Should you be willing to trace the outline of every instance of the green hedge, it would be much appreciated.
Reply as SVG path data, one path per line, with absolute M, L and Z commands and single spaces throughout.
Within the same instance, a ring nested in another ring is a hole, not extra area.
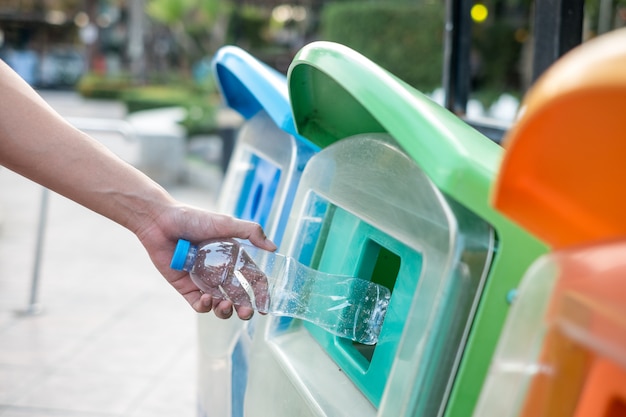
M 113 77 L 108 77 L 93 73 L 88 73 L 83 75 L 76 85 L 76 89 L 80 95 L 87 98 L 102 99 L 119 99 L 121 95 L 124 91 L 132 86 L 132 78 L 128 75 L 121 75 Z
M 118 100 L 124 103 L 128 113 L 166 107 L 182 107 L 186 109 L 188 116 L 182 123 L 187 131 L 188 135 L 211 133 L 216 129 L 216 112 L 220 102 L 217 90 L 212 80 L 200 83 L 172 79 L 172 83 L 166 84 L 134 85 L 129 77 L 109 77 L 90 74 L 86 74 L 77 85 L 78 92 L 84 97 L 96 99 L 111 99 Z
M 352 1 L 339 3 L 329 3 L 324 6 L 321 21 L 321 37 L 325 40 L 341 43 L 359 52 L 404 81 L 424 92 L 429 92 L 440 86 L 442 81 L 442 67 L 444 44 L 445 2 L 421 3 L 412 5 L 388 3 L 368 3 Z
M 216 92 L 201 88 L 191 86 L 179 85 L 166 86 L 160 85 L 138 87 L 125 91 L 120 98 L 125 104 L 129 113 L 145 110 L 167 107 L 184 107 L 187 111 L 187 118 L 181 123 L 186 129 L 189 136 L 214 132 L 216 128 L 216 113 L 219 100 Z
M 230 16 L 227 34 L 227 43 L 230 43 L 244 46 L 247 49 L 257 49 L 267 47 L 268 43 L 263 35 L 269 24 L 269 16 L 260 8 L 253 6 L 245 6 L 234 8 Z
M 121 94 L 120 98 L 125 104 L 129 113 L 152 109 L 165 107 L 184 106 L 192 100 L 194 95 L 189 89 L 179 86 L 152 85 L 152 86 L 135 87 L 128 89 Z

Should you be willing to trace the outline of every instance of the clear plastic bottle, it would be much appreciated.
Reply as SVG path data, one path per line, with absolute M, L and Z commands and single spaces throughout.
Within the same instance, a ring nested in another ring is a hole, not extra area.
M 391 296 L 389 289 L 375 283 L 358 278 L 324 273 L 310 268 L 289 257 L 274 252 L 270 252 L 233 239 L 220 239 L 208 240 L 197 245 L 181 239 L 178 243 L 171 264 L 172 269 L 188 271 L 192 280 L 202 291 L 220 299 L 227 299 L 239 306 L 248 306 L 259 312 L 302 319 L 313 323 L 338 336 L 351 339 L 364 344 L 376 344 Z

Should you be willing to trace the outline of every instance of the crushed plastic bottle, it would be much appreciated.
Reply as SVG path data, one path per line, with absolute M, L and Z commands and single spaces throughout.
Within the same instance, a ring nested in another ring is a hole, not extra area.
M 373 344 L 377 343 L 391 295 L 386 287 L 360 278 L 329 274 L 312 269 L 287 256 L 267 251 L 233 239 L 219 239 L 209 240 L 195 246 L 183 239 L 178 242 L 171 264 L 172 269 L 188 271 L 193 282 L 203 291 L 216 298 L 231 300 L 234 305 L 250 307 L 259 312 L 280 316 L 288 316 L 308 321 L 340 337 L 348 338 L 363 344 Z

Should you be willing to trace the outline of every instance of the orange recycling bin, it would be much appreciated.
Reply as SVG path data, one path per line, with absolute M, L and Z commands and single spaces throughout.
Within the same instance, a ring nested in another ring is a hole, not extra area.
M 553 247 L 562 247 L 567 245 L 626 235 L 626 193 L 622 192 L 626 179 L 626 29 L 621 29 L 585 43 L 562 58 L 543 75 L 525 98 L 520 119 L 510 131 L 504 144 L 507 149 L 496 187 L 494 206 Z
M 493 200 L 495 207 L 557 250 L 541 258 L 532 265 L 523 278 L 507 320 L 483 390 L 473 415 L 483 417 L 626 417 L 626 195 L 623 191 L 626 175 L 626 28 L 587 42 L 565 56 L 546 72 L 526 97 L 519 122 L 512 128 L 504 142 L 506 150 L 494 191 Z
M 583 391 L 580 402 L 576 409 L 575 417 L 585 417 L 597 415 L 603 417 L 617 417 L 626 415 L 626 369 L 617 367 L 611 362 L 605 359 L 598 359 L 593 365 Z
M 560 250 L 539 259 L 530 269 L 522 282 L 518 298 L 513 305 L 474 416 L 491 417 L 614 417 L 626 415 L 626 338 L 626 239 L 616 241 Z

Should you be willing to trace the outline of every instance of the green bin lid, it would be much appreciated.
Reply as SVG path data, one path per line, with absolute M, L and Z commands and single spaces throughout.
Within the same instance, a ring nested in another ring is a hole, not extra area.
M 486 218 L 500 217 L 490 205 L 487 197 L 503 155 L 501 147 L 464 122 L 452 113 L 357 52 L 345 46 L 330 42 L 314 42 L 301 49 L 292 62 L 288 75 L 288 85 L 297 131 L 322 148 L 346 137 L 364 133 L 388 132 L 417 163 L 440 189 Z

